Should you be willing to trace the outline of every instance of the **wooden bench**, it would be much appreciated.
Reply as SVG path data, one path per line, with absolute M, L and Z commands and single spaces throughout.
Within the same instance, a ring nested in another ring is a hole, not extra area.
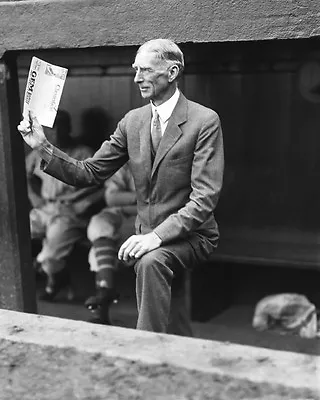
M 310 293 L 315 293 L 314 301 L 320 303 L 319 280 L 320 262 L 320 233 L 303 231 L 296 229 L 268 227 L 262 228 L 226 227 L 222 226 L 220 230 L 221 235 L 218 248 L 212 255 L 206 264 L 195 270 L 190 278 L 190 299 L 191 315 L 193 320 L 204 321 L 208 320 L 228 307 L 232 304 L 234 287 L 243 284 L 236 279 L 247 273 L 260 274 L 257 268 L 261 267 L 261 274 L 267 270 L 268 282 L 264 283 L 266 292 L 270 284 L 270 290 L 285 288 L 294 288 L 302 292 L 310 289 Z M 282 267 L 291 268 L 290 272 L 283 271 Z M 275 282 L 279 278 L 283 282 Z
M 260 265 L 271 265 L 281 267 L 291 267 L 305 269 L 320 269 L 320 232 L 303 231 L 298 229 L 279 227 L 252 228 L 244 227 L 221 227 L 221 236 L 218 248 L 211 258 L 211 262 L 223 262 L 242 263 Z

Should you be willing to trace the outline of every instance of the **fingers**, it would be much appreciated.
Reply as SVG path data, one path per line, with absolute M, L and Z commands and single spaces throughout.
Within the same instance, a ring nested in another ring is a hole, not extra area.
M 17 128 L 22 135 L 25 136 L 31 133 L 32 132 L 32 128 L 36 128 L 40 127 L 41 129 L 41 126 L 38 121 L 34 112 L 30 110 L 29 109 L 28 118 L 29 119 L 25 118 L 23 119 L 17 127 Z
M 35 114 L 34 111 L 30 110 L 29 111 L 29 116 L 30 124 L 34 127 L 36 128 L 41 127 L 40 123 L 39 123 Z
M 136 259 L 137 259 L 141 258 L 146 252 L 147 254 L 147 250 L 143 249 L 138 250 L 135 254 L 134 257 Z
M 138 243 L 131 249 L 131 251 L 129 253 L 129 257 L 134 258 L 140 258 L 136 255 L 140 252 L 141 252 L 142 244 Z
M 123 258 L 126 262 L 127 261 L 131 258 L 134 258 L 134 249 L 136 245 L 135 243 L 130 242 L 126 247 L 124 250 L 123 254 Z
M 124 242 L 120 248 L 118 254 L 118 258 L 121 260 L 127 261 L 130 259 L 135 258 L 135 255 L 138 250 L 141 246 L 139 242 L 137 235 L 133 235 Z
M 125 260 L 125 255 L 127 252 L 127 247 L 129 246 L 131 237 L 127 239 L 121 246 L 118 252 L 118 256 L 119 260 Z
M 31 127 L 29 121 L 28 121 L 25 119 L 20 122 L 20 123 L 17 127 L 18 131 L 24 136 L 28 135 L 31 131 Z
M 149 233 L 144 235 L 134 235 L 127 239 L 122 245 L 119 250 L 118 255 L 118 259 L 126 261 L 141 258 L 145 254 L 161 246 L 161 238 L 153 232 Z

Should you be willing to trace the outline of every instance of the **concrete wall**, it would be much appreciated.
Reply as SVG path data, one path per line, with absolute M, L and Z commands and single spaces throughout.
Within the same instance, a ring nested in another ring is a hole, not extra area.
M 120 399 L 135 400 L 139 399 L 166 400 L 200 399 L 241 400 L 247 399 L 280 400 L 319 399 L 319 366 L 320 357 L 212 341 L 180 337 L 88 323 L 0 310 L 0 400 L 56 400 L 61 399 L 76 400 L 101 399 L 116 400 Z
M 115 45 L 120 46 L 135 45 L 154 37 L 170 37 L 177 42 L 204 42 L 243 41 L 294 38 L 307 38 L 320 36 L 320 2 L 316 0 L 250 0 L 246 1 L 224 0 L 190 0 L 178 1 L 166 0 L 156 3 L 149 0 L 62 0 L 47 1 L 22 1 L 0 2 L 0 54 L 6 50 L 45 48 L 77 48 Z

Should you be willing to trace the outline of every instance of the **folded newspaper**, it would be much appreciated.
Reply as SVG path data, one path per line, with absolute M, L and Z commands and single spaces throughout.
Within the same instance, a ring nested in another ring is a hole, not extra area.
M 31 63 L 25 92 L 23 108 L 23 115 L 24 119 L 28 119 L 29 110 L 33 111 L 41 125 L 52 128 L 54 123 L 59 104 L 67 74 L 68 69 L 51 64 L 36 57 L 33 57 Z

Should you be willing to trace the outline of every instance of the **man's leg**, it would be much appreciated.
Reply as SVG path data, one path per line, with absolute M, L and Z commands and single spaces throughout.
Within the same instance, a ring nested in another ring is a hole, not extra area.
M 118 265 L 117 252 L 120 234 L 120 230 L 123 220 L 123 216 L 119 208 L 106 208 L 98 214 L 92 217 L 88 226 L 87 235 L 92 244 L 89 254 L 89 262 L 91 271 L 95 272 L 96 290 L 95 295 L 90 297 L 86 300 L 85 305 L 92 313 L 92 322 L 106 324 L 110 324 L 109 309 L 112 303 L 117 300 L 116 287 L 116 274 Z
M 156 332 L 171 333 L 183 335 L 192 335 L 189 316 L 187 310 L 185 287 L 185 276 L 187 269 L 191 269 L 196 262 L 200 262 L 202 257 L 188 241 L 180 240 L 171 244 L 165 245 L 146 254 L 135 263 L 136 279 L 136 290 L 138 314 L 137 329 Z M 174 292 L 174 286 L 178 287 L 177 293 Z M 175 281 L 174 285 L 171 284 Z
M 185 270 L 181 279 L 174 279 L 171 292 L 171 304 L 169 322 L 167 333 L 172 334 L 191 337 L 193 334 L 191 326 L 190 316 L 189 297 L 188 299 L 189 292 L 188 288 L 189 282 L 189 277 L 190 271 Z
M 84 236 L 84 225 L 75 219 L 65 216 L 55 217 L 47 228 L 46 237 L 43 242 L 43 246 L 41 252 L 37 255 L 37 260 L 41 265 L 43 270 L 47 275 L 47 283 L 45 291 L 42 297 L 45 300 L 51 301 L 61 289 L 69 284 L 69 276 L 65 268 L 66 266 L 66 260 L 72 251 L 75 243 Z
M 39 239 L 37 238 L 43 239 L 45 235 L 47 223 L 50 217 L 48 214 L 41 209 L 34 208 L 29 212 L 30 230 L 31 238 L 34 239 Z
M 167 332 L 168 327 L 171 301 L 171 288 L 173 277 L 173 270 L 167 266 L 164 260 L 166 253 L 164 248 L 160 248 L 146 254 L 135 263 L 136 279 L 136 293 L 138 314 L 137 329 L 155 332 Z
M 37 260 L 37 256 L 40 252 L 42 247 L 42 242 L 45 237 L 47 225 L 47 223 L 50 217 L 48 214 L 41 209 L 34 208 L 31 209 L 29 214 L 30 228 L 32 250 L 33 266 L 35 271 L 39 274 L 43 274 L 43 272 L 40 264 Z
M 106 288 L 112 291 L 115 287 L 116 281 L 115 277 L 117 268 L 117 241 L 106 237 L 100 237 L 92 242 L 92 247 L 90 251 L 89 263 L 93 267 L 90 269 L 96 271 L 96 288 Z

